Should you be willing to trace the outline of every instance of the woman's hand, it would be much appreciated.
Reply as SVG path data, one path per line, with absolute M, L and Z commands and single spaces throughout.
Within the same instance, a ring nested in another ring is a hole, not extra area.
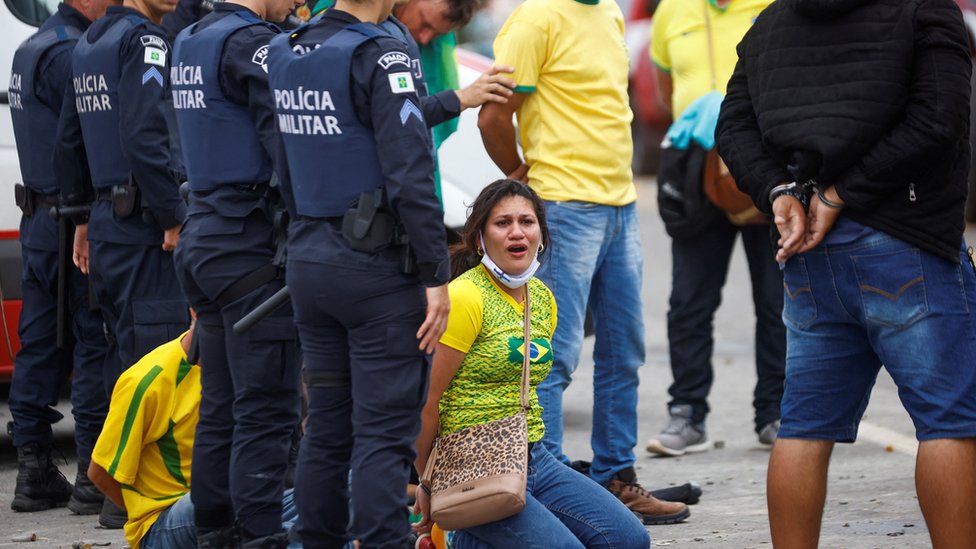
M 415 504 L 413 508 L 413 513 L 422 517 L 420 521 L 412 525 L 413 531 L 418 534 L 430 533 L 433 523 L 430 517 L 430 502 L 426 487 L 420 485 L 416 491 Z
M 439 286 L 426 288 L 427 307 L 425 320 L 415 336 L 420 340 L 419 348 L 429 354 L 433 352 L 440 338 L 446 330 L 450 309 L 450 299 L 447 283 Z

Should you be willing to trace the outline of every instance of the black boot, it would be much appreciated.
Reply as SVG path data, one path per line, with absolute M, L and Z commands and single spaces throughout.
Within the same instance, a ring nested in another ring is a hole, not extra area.
M 18 474 L 16 479 L 15 496 L 11 506 L 12 510 L 20 512 L 31 512 L 45 510 L 54 507 L 63 507 L 68 503 L 72 492 L 72 486 L 51 459 L 49 446 L 42 446 L 37 443 L 29 443 L 17 448 L 18 460 Z
M 104 497 L 102 493 L 89 479 L 87 473 L 88 465 L 88 461 L 79 461 L 73 490 L 67 506 L 69 510 L 78 515 L 91 515 L 100 513 L 103 505 Z
M 269 536 L 265 536 L 242 542 L 241 547 L 243 549 L 286 549 L 289 542 L 287 533 L 283 532 Z
M 99 525 L 106 529 L 119 529 L 123 528 L 127 521 L 127 511 L 114 503 L 106 496 L 100 509 L 98 520 Z
M 240 545 L 239 533 L 236 525 L 215 530 L 201 532 L 198 529 L 197 544 L 198 549 L 238 549 Z

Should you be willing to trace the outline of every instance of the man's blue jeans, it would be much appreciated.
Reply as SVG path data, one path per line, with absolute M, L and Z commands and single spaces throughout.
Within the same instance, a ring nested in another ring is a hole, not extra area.
M 786 380 L 779 437 L 853 442 L 880 368 L 884 366 L 898 387 L 899 398 L 913 420 L 918 440 L 976 437 L 976 278 L 963 244 L 957 264 L 871 228 L 854 241 L 838 244 L 828 242 L 790 259 L 784 270 L 785 301 L 783 319 L 788 329 L 788 346 Z
M 197 547 L 197 537 L 194 519 L 194 507 L 189 493 L 187 493 L 159 515 L 156 521 L 140 542 L 140 549 L 191 549 Z M 297 520 L 297 509 L 295 505 L 293 490 L 289 489 L 284 492 L 282 500 L 282 524 L 284 529 L 288 530 Z M 301 544 L 293 543 L 288 547 L 295 548 L 300 548 Z
M 558 308 L 558 324 L 553 339 L 554 361 L 550 374 L 537 388 L 546 431 L 543 441 L 554 457 L 569 464 L 562 450 L 563 426 L 562 396 L 580 359 L 586 310 L 589 304 L 596 335 L 594 354 L 594 400 L 591 445 L 594 453 L 590 474 L 597 483 L 606 485 L 617 471 L 633 466 L 637 432 L 638 369 L 645 361 L 643 313 L 641 299 L 642 251 L 635 203 L 617 207 L 575 201 L 565 202 L 546 202 L 546 213 L 552 244 L 541 259 L 542 264 L 536 275 L 554 292 Z
M 537 443 L 530 452 L 527 476 L 526 507 L 519 513 L 506 519 L 456 532 L 453 542 L 454 549 L 479 549 L 491 547 L 515 547 L 528 548 L 541 547 L 562 549 L 583 548 L 647 549 L 650 545 L 650 537 L 645 527 L 626 506 L 608 491 L 570 468 L 558 462 L 542 445 Z

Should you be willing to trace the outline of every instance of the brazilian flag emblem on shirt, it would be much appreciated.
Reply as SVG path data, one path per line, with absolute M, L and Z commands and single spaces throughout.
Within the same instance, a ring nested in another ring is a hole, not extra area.
M 536 364 L 548 362 L 552 362 L 552 352 L 551 343 L 544 339 L 532 339 L 530 342 L 529 353 L 530 363 Z M 510 352 L 508 358 L 512 363 L 522 363 L 524 358 L 524 350 L 523 339 L 513 337 L 509 339 L 508 345 Z

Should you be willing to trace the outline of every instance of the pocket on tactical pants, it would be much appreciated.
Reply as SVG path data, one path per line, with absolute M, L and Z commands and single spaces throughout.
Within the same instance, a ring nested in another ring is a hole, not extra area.
M 797 330 L 805 330 L 817 317 L 817 307 L 813 295 L 805 258 L 800 256 L 793 256 L 787 263 L 783 271 L 784 298 L 783 319 L 786 325 Z
M 418 347 L 420 342 L 416 337 L 416 332 L 419 326 L 409 325 L 397 325 L 386 327 L 385 350 L 390 359 L 401 366 L 394 372 L 390 373 L 398 379 L 391 380 L 391 385 L 398 385 L 402 391 L 390 391 L 389 396 L 392 404 L 407 408 L 413 408 L 421 406 L 425 399 L 427 390 L 427 373 L 429 366 L 428 358 L 425 352 Z M 416 392 L 409 389 L 416 387 Z
M 917 248 L 907 248 L 892 252 L 868 255 L 852 255 L 851 259 L 853 263 L 866 321 L 894 328 L 904 328 L 924 317 L 929 312 L 920 252 Z
M 290 391 L 298 387 L 301 360 L 297 343 L 297 331 L 292 317 L 270 316 L 260 321 L 241 337 L 246 338 L 246 357 L 238 357 L 242 361 L 260 365 L 256 368 L 249 368 L 244 374 L 248 377 L 247 386 L 254 388 L 281 391 Z M 237 353 L 229 349 L 232 355 Z
M 137 360 L 158 346 L 174 339 L 189 328 L 189 316 L 187 304 L 180 300 L 164 300 L 144 299 L 133 301 L 132 309 L 133 314 L 134 347 L 135 359 Z

